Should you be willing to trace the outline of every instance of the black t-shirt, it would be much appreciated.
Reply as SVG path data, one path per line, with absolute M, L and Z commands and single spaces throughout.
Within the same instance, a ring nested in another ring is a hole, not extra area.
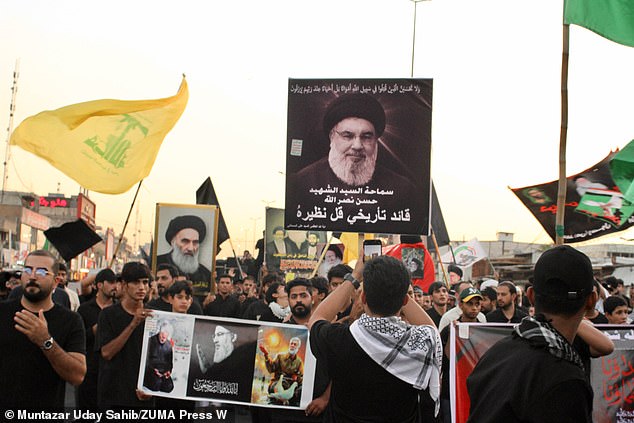
M 249 305 L 242 316 L 243 319 L 252 320 L 262 320 L 262 316 L 266 314 L 267 316 L 272 313 L 268 305 L 261 301 L 257 301 Z
M 603 313 L 599 312 L 598 313 L 596 317 L 589 319 L 593 324 L 609 324 L 609 322 L 607 318 Z
M 0 409 L 23 409 L 37 409 L 41 410 L 62 409 L 64 405 L 65 382 L 55 371 L 39 346 L 34 344 L 23 334 L 15 329 L 14 314 L 23 309 L 19 298 L 0 303 Z M 66 352 L 76 352 L 85 354 L 85 334 L 80 315 L 56 304 L 49 310 L 44 313 L 50 335 L 54 338 L 55 342 Z
M 556 358 L 544 348 L 533 347 L 523 338 L 509 336 L 497 343 L 484 354 L 467 380 L 467 386 L 471 402 L 469 422 L 478 423 L 512 423 L 516 422 L 529 423 L 576 423 L 591 422 L 593 392 L 581 368 L 565 360 Z
M 528 315 L 521 310 L 517 307 L 514 308 L 514 313 L 510 321 L 506 317 L 503 312 L 502 308 L 498 308 L 490 312 L 486 316 L 487 322 L 502 323 L 520 323 L 522 319 Z
M 160 297 L 147 303 L 145 307 L 155 310 L 168 312 L 172 312 L 172 305 L 168 302 L 165 301 Z M 203 315 L 202 309 L 200 305 L 197 301 L 193 301 L 186 314 L 195 315 Z
M 219 295 L 217 295 L 214 301 L 210 303 L 205 307 L 203 311 L 205 315 L 212 316 L 221 317 L 240 318 L 240 311 L 241 307 L 240 303 L 238 299 L 232 295 L 229 295 L 225 298 Z
M 77 311 L 82 318 L 84 325 L 86 336 L 86 348 L 87 376 L 90 375 L 96 377 L 98 373 L 99 355 L 95 350 L 95 335 L 93 332 L 92 327 L 97 324 L 99 315 L 101 311 L 101 307 L 97 303 L 95 298 L 80 305 L 79 309 Z
M 98 401 L 100 408 L 135 407 L 148 407 L 152 403 L 139 400 L 136 395 L 136 388 L 139 370 L 143 337 L 144 325 L 140 323 L 134 330 L 121 350 L 109 361 L 100 356 L 99 371 L 99 397 Z M 95 345 L 95 349 L 100 352 L 102 347 L 120 335 L 133 319 L 133 315 L 125 311 L 120 302 L 103 310 L 99 316 Z
M 418 418 L 418 389 L 392 375 L 367 355 L 354 339 L 347 325 L 331 324 L 323 320 L 313 324 L 310 335 L 310 346 L 317 360 L 325 359 L 332 384 L 329 405 L 323 416 L 324 422 L 346 423 L 351 422 L 386 422 L 405 423 L 416 422 Z
M 442 317 L 442 315 L 438 313 L 434 307 L 432 306 L 428 311 L 427 309 L 427 313 L 432 320 L 435 324 L 437 329 L 439 327 L 440 321 Z

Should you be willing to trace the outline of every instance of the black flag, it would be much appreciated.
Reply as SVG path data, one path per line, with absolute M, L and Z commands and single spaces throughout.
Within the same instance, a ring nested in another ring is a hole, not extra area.
M 218 253 L 220 250 L 220 245 L 225 241 L 230 238 L 226 224 L 224 220 L 214 188 L 210 178 L 208 177 L 198 189 L 196 192 L 196 203 L 201 204 L 214 205 L 219 207 L 219 217 L 217 241 Z
M 435 187 L 432 180 L 432 205 L 431 224 L 433 232 L 436 237 L 436 241 L 439 247 L 446 245 L 449 245 L 450 240 L 441 209 L 435 189 Z
M 88 224 L 81 219 L 71 222 L 65 223 L 59 227 L 54 227 L 44 231 L 44 235 L 57 250 L 66 261 L 70 260 L 102 240 L 102 238 L 89 227 Z

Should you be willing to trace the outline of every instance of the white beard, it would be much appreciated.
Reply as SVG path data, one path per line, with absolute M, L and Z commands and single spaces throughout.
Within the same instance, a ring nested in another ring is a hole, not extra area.
M 219 363 L 225 360 L 232 353 L 233 349 L 232 345 L 231 344 L 227 346 L 219 346 L 215 348 L 213 361 L 215 362 L 213 363 Z
M 197 271 L 199 266 L 197 255 L 190 256 L 183 254 L 179 247 L 172 242 L 172 249 L 171 258 L 174 263 L 182 272 L 187 273 L 193 273 Z
M 371 180 L 374 172 L 378 151 L 377 147 L 374 152 L 371 156 L 366 156 L 364 161 L 356 163 L 348 160 L 345 154 L 340 154 L 331 144 L 328 160 L 329 165 L 337 177 L 346 184 L 353 186 L 358 186 L 366 184 Z

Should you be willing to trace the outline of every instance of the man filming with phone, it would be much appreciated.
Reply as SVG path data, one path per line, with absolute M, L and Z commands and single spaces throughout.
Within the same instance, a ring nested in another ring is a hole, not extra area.
M 344 276 L 344 282 L 324 300 L 314 312 L 309 322 L 311 347 L 318 360 L 325 358 L 332 383 L 329 405 L 324 414 L 324 422 L 382 421 L 387 422 L 417 422 L 419 417 L 418 397 L 420 390 L 428 389 L 438 411 L 442 352 L 441 340 L 437 330 L 427 313 L 414 301 L 410 301 L 407 292 L 410 282 L 409 272 L 402 262 L 392 257 L 380 256 L 365 262 L 358 260 L 353 272 Z M 362 280 L 363 288 L 360 295 L 365 314 L 349 326 L 330 323 L 340 309 L 345 306 L 354 292 L 360 288 Z M 398 317 L 400 312 L 411 323 L 406 323 Z M 378 387 L 375 389 L 359 389 L 359 387 Z

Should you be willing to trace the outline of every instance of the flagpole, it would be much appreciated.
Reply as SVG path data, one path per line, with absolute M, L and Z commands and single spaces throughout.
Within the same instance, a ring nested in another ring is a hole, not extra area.
M 131 214 L 138 195 L 141 186 L 143 181 L 143 179 L 139 181 L 139 182 L 131 205 L 123 228 L 121 232 L 120 237 L 108 267 L 112 268 L 115 259 L 120 248 L 123 237 L 128 224 L 129 220 Z
M 441 267 L 441 271 L 443 275 L 445 283 L 445 284 L 449 289 L 448 276 L 446 270 L 442 262 L 438 244 L 436 239 L 435 234 L 432 227 L 431 231 L 431 235 L 432 239 L 437 255 L 439 263 Z M 452 250 L 452 254 L 453 256 L 453 252 Z M 454 260 L 455 262 L 455 258 L 454 256 Z
M 564 243 L 564 221 L 567 185 L 566 172 L 566 149 L 568 121 L 568 73 L 569 51 L 569 24 L 563 24 L 563 37 L 562 58 L 561 81 L 561 122 L 559 152 L 559 175 L 556 216 L 555 229 L 555 245 L 561 245 Z

